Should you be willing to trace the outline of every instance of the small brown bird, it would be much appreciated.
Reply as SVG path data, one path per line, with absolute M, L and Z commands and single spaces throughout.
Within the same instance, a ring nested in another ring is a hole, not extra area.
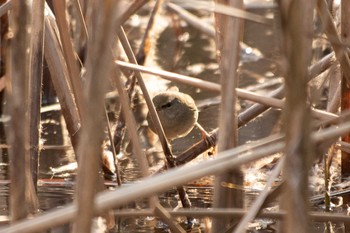
M 193 128 L 197 124 L 198 114 L 198 110 L 192 97 L 184 93 L 179 92 L 177 91 L 170 90 L 161 92 L 153 98 L 153 102 L 165 133 L 166 137 L 170 140 L 186 136 Z M 156 131 L 149 113 L 147 117 L 150 129 L 154 132 Z

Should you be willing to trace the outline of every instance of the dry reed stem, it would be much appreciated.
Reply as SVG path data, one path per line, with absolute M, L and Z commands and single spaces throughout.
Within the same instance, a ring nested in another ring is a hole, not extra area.
M 153 68 L 142 66 L 121 61 L 114 61 L 119 66 L 128 68 L 135 71 L 139 71 L 151 74 L 157 75 L 163 78 L 171 81 L 178 82 L 191 85 L 205 90 L 217 92 L 221 91 L 220 85 L 215 83 L 201 80 L 201 79 L 179 74 Z M 265 96 L 249 91 L 240 88 L 236 88 L 237 93 L 237 97 L 248 100 L 254 102 L 259 103 L 273 107 L 280 108 L 284 108 L 284 101 L 282 100 Z M 322 120 L 329 120 L 334 119 L 338 117 L 337 115 L 322 110 L 316 109 L 312 109 L 312 114 L 316 117 Z
M 100 213 L 108 209 L 116 208 L 129 202 L 143 197 L 147 197 L 155 193 L 166 190 L 166 189 L 200 177 L 235 168 L 234 164 L 239 165 L 245 162 L 250 162 L 283 149 L 283 143 L 278 143 L 259 151 L 260 153 L 253 150 L 242 154 L 239 158 L 230 156 L 236 149 L 232 149 L 222 153 L 220 157 L 209 161 L 205 161 L 192 167 L 183 167 L 170 170 L 165 173 L 141 180 L 142 182 L 129 187 L 124 186 L 117 190 L 98 194 L 95 200 L 95 208 L 96 213 Z M 22 222 L 22 225 L 19 224 L 0 229 L 0 232 L 19 232 L 24 229 L 28 231 L 37 231 L 60 225 L 67 222 L 72 221 L 77 214 L 77 206 L 72 203 L 61 209 L 46 212 L 45 214 L 36 218 L 36 221 L 27 220 Z M 245 157 L 247 156 L 251 157 L 248 159 Z M 51 220 L 55 218 L 55 222 Z M 119 200 L 116 202 L 113 200 Z
M 309 81 L 315 78 L 327 70 L 332 68 L 335 62 L 334 55 L 334 53 L 332 52 L 321 59 L 314 64 L 310 66 L 308 70 L 309 74 Z M 247 123 L 254 118 L 265 111 L 271 107 L 257 103 L 242 112 L 238 115 L 238 127 L 242 126 Z M 271 97 L 281 99 L 284 95 L 284 85 L 282 85 L 268 94 L 268 97 Z M 336 103 L 336 99 L 337 95 L 333 96 L 332 94 L 329 95 L 334 97 L 332 98 Z M 336 104 L 331 102 L 331 106 L 333 106 L 333 108 L 336 108 Z M 327 108 L 327 112 L 334 113 L 336 112 L 334 111 L 329 111 Z
M 86 40 L 88 40 L 88 33 L 86 24 L 84 18 L 80 2 L 79 0 L 74 0 L 74 2 L 76 9 L 78 13 L 78 20 L 80 21 L 80 25 L 82 26 L 84 34 Z
M 154 214 L 160 217 L 164 222 L 164 223 L 169 225 L 169 229 L 173 232 L 178 233 L 186 233 L 186 230 L 185 230 L 178 224 L 174 221 L 173 222 L 172 217 L 170 214 L 163 206 L 158 203 L 154 209 Z
M 251 106 L 240 113 L 237 117 L 238 123 L 238 127 L 240 127 L 246 124 L 256 117 L 258 116 L 271 107 L 264 105 L 263 105 L 259 103 L 256 103 Z M 282 98 L 284 95 L 284 85 L 281 85 L 280 87 L 275 90 L 271 91 L 268 95 L 268 97 L 275 98 Z
M 288 213 L 285 219 L 282 223 L 282 232 L 309 232 L 310 224 L 308 214 L 308 180 L 309 170 L 313 162 L 314 146 L 310 136 L 311 132 L 311 120 L 310 107 L 307 103 L 308 66 L 311 62 L 312 50 L 313 20 L 313 13 L 315 5 L 315 1 L 294 0 L 292 3 L 288 0 L 280 2 L 281 19 L 283 35 L 283 49 L 286 62 L 285 73 L 286 106 L 284 109 L 286 140 L 286 149 L 285 147 L 286 159 L 283 173 L 285 180 L 283 194 L 280 206 Z
M 237 111 L 236 107 L 237 101 L 237 91 L 239 76 L 238 69 L 240 58 L 240 44 L 243 34 L 243 21 L 238 18 L 229 17 L 225 15 L 215 14 L 216 34 L 216 44 L 220 69 L 221 81 L 221 99 L 218 123 L 219 127 L 218 148 L 218 152 L 224 151 L 237 146 L 238 138 L 238 134 Z M 243 173 L 239 167 L 215 176 L 213 202 L 213 208 L 222 208 L 243 207 L 244 203 L 243 190 L 230 188 L 222 185 L 223 182 L 240 186 L 243 184 Z M 238 219 L 226 218 L 214 218 L 211 231 L 214 232 L 220 232 L 225 231 L 230 224 L 235 224 Z M 232 8 L 243 11 L 243 0 L 234 1 L 219 0 L 215 2 L 215 8 L 224 4 Z
M 104 103 L 104 109 L 107 132 L 110 143 L 113 156 L 114 160 L 115 173 L 117 177 L 117 182 L 119 186 L 122 185 L 120 170 L 119 166 L 117 162 L 117 158 L 116 151 L 113 138 L 109 120 L 107 110 Z M 87 29 L 86 23 L 83 17 L 81 6 L 79 0 L 74 0 L 75 5 L 76 9 L 78 12 L 78 16 L 81 26 L 82 24 L 84 37 L 87 41 L 89 39 L 89 35 Z M 74 80 L 76 88 L 79 89 L 84 87 L 82 80 L 78 80 L 79 73 Z M 79 90 L 76 91 L 78 91 L 77 96 L 78 100 L 79 98 L 84 98 L 83 93 L 83 89 Z M 58 10 L 62 10 L 61 7 L 62 9 L 61 3 L 55 3 L 59 5 L 57 6 Z M 71 45 L 67 45 L 68 49 L 73 51 L 73 47 Z M 82 104 L 81 108 L 85 107 L 83 105 L 85 104 L 83 100 L 78 101 Z M 68 30 L 68 25 L 63 25 L 63 27 L 67 32 Z M 84 109 L 81 109 L 80 112 L 84 112 Z M 62 23 L 62 24 L 66 24 L 66 21 Z M 76 69 L 74 66 L 72 71 Z M 74 54 L 69 55 L 73 57 Z M 72 53 L 69 50 L 68 53 Z M 71 49 L 68 47 L 72 47 Z M 75 63 L 77 66 L 76 62 Z
M 129 7 L 122 13 L 120 21 L 121 23 L 121 25 L 132 15 L 134 14 L 143 6 L 148 2 L 150 1 L 148 0 L 136 0 L 132 3 L 131 3 Z
M 141 145 L 137 130 L 137 126 L 135 118 L 132 112 L 131 111 L 130 105 L 129 98 L 122 81 L 120 75 L 115 79 L 115 81 L 119 96 L 121 105 L 124 110 L 121 112 L 124 114 L 124 118 L 130 135 L 131 143 L 132 141 L 133 152 L 140 166 L 141 173 L 143 177 L 145 177 L 150 176 L 148 163 L 146 159 L 146 156 L 141 147 Z
M 82 81 L 80 77 L 80 69 L 76 60 L 76 56 L 70 36 L 70 32 L 67 20 L 66 9 L 66 1 L 52 1 L 54 7 L 57 25 L 59 32 L 60 39 L 63 51 L 63 54 L 65 59 L 68 72 L 69 81 L 72 88 L 72 92 L 75 97 L 77 107 L 81 118 L 83 117 L 83 113 L 84 111 L 83 106 L 85 106 L 84 102 L 83 91 L 83 86 Z
M 213 38 L 215 37 L 215 31 L 214 27 L 210 25 L 196 16 L 185 10 L 181 7 L 173 3 L 169 2 L 166 5 L 171 11 L 176 13 L 179 17 L 188 23 L 192 26 L 200 31 L 205 34 Z
M 124 87 L 120 75 L 116 80 L 116 84 L 119 95 L 120 101 L 122 106 L 124 117 L 130 136 L 134 153 L 139 164 L 141 169 L 141 173 L 144 178 L 150 175 L 149 170 L 148 162 L 144 153 L 142 150 L 140 141 L 138 135 L 137 129 L 137 125 L 133 114 L 130 108 L 129 98 L 127 93 Z M 168 214 L 163 210 L 159 203 L 158 197 L 154 195 L 150 199 L 150 204 L 155 210 L 156 215 L 159 211 L 160 215 L 159 216 L 168 223 L 171 228 L 174 232 L 183 232 L 183 229 L 178 224 L 167 218 Z
M 172 168 L 176 166 L 174 157 L 169 147 L 169 145 L 164 133 L 162 126 L 159 119 L 152 101 L 149 95 L 141 74 L 139 71 L 135 71 L 135 75 L 139 84 L 143 94 L 151 116 L 153 122 L 160 140 L 168 165 Z M 128 58 L 132 63 L 137 64 L 137 62 L 127 38 L 124 31 L 122 27 L 119 28 L 118 35 L 120 40 L 125 52 L 126 52 Z M 178 186 L 177 188 L 183 207 L 188 208 L 192 206 L 190 202 L 183 186 Z
M 169 147 L 168 146 L 168 142 L 165 136 L 164 131 L 162 127 L 159 119 L 150 96 L 149 95 L 146 87 L 143 81 L 142 75 L 139 71 L 135 71 L 135 75 L 138 81 L 142 91 L 150 113 L 160 141 L 166 156 L 172 157 L 172 154 Z M 137 65 L 137 61 L 136 58 L 133 53 L 130 45 L 123 28 L 121 27 L 118 32 L 118 34 L 120 41 L 127 56 L 131 64 L 136 65 Z
M 69 86 L 68 72 L 59 42 L 55 32 L 57 28 L 55 20 L 51 12 L 50 14 L 45 17 L 45 35 L 44 39 L 45 49 L 44 54 L 49 68 L 52 81 L 58 97 L 61 108 L 73 146 L 76 150 L 79 135 L 79 131 L 81 124 L 79 115 L 74 98 L 72 94 L 70 84 Z M 50 12 L 50 9 L 46 6 L 46 10 Z
M 29 76 L 31 71 L 30 67 L 31 39 L 30 28 L 31 30 L 31 23 L 30 6 L 28 2 L 17 1 L 13 1 L 11 14 L 12 20 L 10 25 L 12 33 L 12 37 L 10 43 L 10 47 L 7 74 L 9 79 L 7 88 L 9 105 L 9 112 L 11 119 L 7 132 L 9 141 L 11 148 L 9 151 L 10 159 L 10 174 L 11 180 L 9 200 L 10 204 L 11 221 L 16 221 L 20 219 L 25 218 L 28 213 L 34 213 L 37 208 L 37 199 L 31 173 L 29 150 L 29 119 L 28 115 L 29 102 L 28 98 L 29 92 Z
M 209 133 L 207 137 L 201 140 L 179 155 L 176 156 L 176 164 L 178 165 L 182 165 L 192 160 L 209 149 L 216 146 L 217 142 L 218 134 L 218 129 L 216 129 Z
M 347 83 L 350 83 L 350 61 L 348 53 L 346 52 L 346 48 L 343 44 L 341 39 L 334 24 L 332 16 L 328 8 L 328 3 L 324 0 L 317 0 L 317 11 L 323 25 L 325 34 L 326 34 L 330 42 L 335 53 L 336 57 L 339 62 L 345 77 L 347 81 Z
M 215 2 L 215 5 L 213 2 L 203 1 L 202 0 L 189 2 L 185 0 L 178 0 L 176 3 L 181 6 L 192 9 L 198 10 L 202 10 L 216 13 L 222 15 L 233 17 L 238 19 L 242 19 L 258 23 L 269 24 L 273 21 L 267 18 L 260 15 L 249 12 L 244 10 L 240 7 L 236 7 L 231 5 L 227 5 L 225 1 L 219 2 Z
M 282 168 L 284 165 L 285 158 L 283 156 L 278 162 L 271 172 L 268 178 L 264 188 L 256 199 L 252 204 L 249 209 L 247 213 L 243 216 L 238 225 L 234 230 L 233 233 L 238 233 L 245 232 L 249 223 L 254 220 L 254 219 L 258 214 L 261 210 L 264 204 L 264 203 L 270 192 L 274 183 L 277 179 L 281 172 Z
M 181 209 L 176 211 L 168 210 L 168 211 L 173 217 L 188 216 L 193 216 L 197 218 L 210 217 L 216 217 L 214 216 L 223 217 L 228 216 L 237 217 L 241 217 L 247 214 L 248 210 L 236 208 L 211 208 L 209 209 Z M 323 213 L 311 211 L 307 214 L 309 214 L 311 219 L 316 222 L 341 222 L 339 223 L 346 222 L 350 222 L 350 216 L 344 214 L 338 213 L 327 213 L 325 212 Z M 115 212 L 116 217 L 120 217 L 151 216 L 153 211 L 151 210 L 144 209 L 139 211 L 131 210 L 127 210 Z M 283 211 L 275 211 L 271 212 L 260 212 L 257 216 L 261 218 L 276 219 L 283 219 L 287 213 Z
M 153 8 L 146 27 L 145 32 L 142 39 L 141 43 L 139 47 L 138 53 L 136 55 L 137 64 L 143 65 L 145 61 L 147 55 L 148 55 L 150 47 L 151 47 L 150 42 L 151 44 L 150 39 L 151 31 L 154 25 L 156 18 L 157 15 L 163 2 L 163 0 L 157 0 Z
M 85 99 L 83 103 L 85 103 L 82 121 L 83 124 L 81 140 L 79 141 L 78 156 L 79 161 L 76 192 L 76 200 L 78 208 L 78 215 L 72 232 L 91 232 L 92 219 L 94 215 L 94 201 L 99 174 L 98 173 L 101 162 L 102 143 L 104 138 L 104 128 L 105 124 L 104 119 L 104 95 L 107 85 L 107 79 L 111 73 L 112 65 L 112 57 L 110 52 L 113 42 L 113 29 L 118 26 L 117 22 L 118 10 L 118 1 L 107 0 L 99 3 L 95 2 L 92 17 L 91 31 L 88 43 L 88 47 L 86 63 L 86 86 Z
M 117 82 L 117 88 L 120 95 L 122 107 L 124 109 L 123 114 L 129 129 L 132 136 L 133 144 L 137 157 L 142 160 L 139 160 L 141 167 L 141 171 L 145 177 L 149 175 L 148 164 L 145 159 L 146 158 L 141 159 L 141 156 L 145 153 L 142 153 L 142 149 L 140 147 L 139 139 L 138 137 L 136 123 L 134 118 L 130 110 L 130 106 L 128 96 L 119 76 Z M 120 27 L 118 35 L 121 42 L 130 62 L 137 64 L 137 62 L 124 31 L 123 27 Z M 140 73 L 136 71 L 135 75 L 140 77 L 141 81 L 143 79 Z M 147 89 L 146 91 L 146 92 L 148 96 Z
M 143 65 L 151 47 L 150 42 L 151 31 L 154 25 L 154 23 L 162 1 L 157 1 L 154 6 L 148 21 L 147 26 L 143 35 L 140 46 L 139 46 L 137 54 L 135 57 L 138 64 Z M 115 128 L 114 139 L 115 143 L 115 147 L 118 153 L 119 153 L 126 130 L 125 129 L 125 120 L 123 117 L 119 117 Z M 127 90 L 130 101 L 132 102 L 139 98 L 140 98 L 141 93 L 135 91 L 136 82 L 136 78 L 134 74 L 130 72 L 127 78 L 128 79 L 127 84 Z M 118 116 L 122 116 L 123 115 L 122 111 L 124 110 L 120 107 Z
M 43 0 L 33 1 L 32 8 L 32 40 L 31 44 L 32 50 L 30 68 L 31 66 L 31 71 L 29 79 L 29 110 L 28 114 L 29 120 L 29 133 L 31 168 L 35 189 L 37 185 L 39 164 L 39 152 L 40 154 L 39 142 L 41 130 L 40 126 L 41 114 L 41 108 L 42 88 L 41 90 L 43 75 L 44 45 L 43 43 L 44 37 L 44 13 L 45 1 Z
M 204 161 L 192 166 L 181 167 L 169 170 L 161 174 L 146 178 L 137 183 L 127 187 L 125 186 L 117 190 L 99 193 L 96 197 L 95 202 L 95 213 L 101 213 L 109 209 L 113 209 L 132 201 L 152 195 L 157 192 L 160 192 L 177 185 L 182 184 L 201 177 L 223 172 L 227 169 L 233 169 L 238 166 L 257 160 L 277 152 L 283 150 L 284 146 L 284 142 L 273 143 L 271 146 L 271 142 L 275 140 L 274 138 L 280 138 L 279 134 L 278 136 L 271 136 L 258 142 L 243 145 L 221 153 L 221 155 L 211 160 Z M 71 203 L 61 207 L 60 209 L 50 210 L 43 214 L 32 219 L 27 219 L 19 222 L 13 225 L 0 228 L 0 233 L 29 232 L 40 231 L 44 230 L 67 223 L 73 220 L 77 213 L 77 206 Z M 312 133 L 312 140 L 317 144 L 322 145 L 323 141 L 332 140 L 336 141 L 338 137 L 350 131 L 350 122 L 346 121 L 337 125 Z M 339 216 L 340 221 L 350 221 L 349 217 Z M 233 210 L 225 210 L 222 212 L 228 213 Z M 327 222 L 330 218 L 322 218 Z M 317 216 L 323 216 L 322 213 Z M 267 146 L 263 146 L 266 142 Z

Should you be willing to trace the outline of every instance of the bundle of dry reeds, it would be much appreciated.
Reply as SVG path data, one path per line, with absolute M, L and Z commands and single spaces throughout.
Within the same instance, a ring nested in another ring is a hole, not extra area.
M 94 216 L 102 216 L 106 219 L 108 227 L 113 228 L 117 217 L 154 215 L 168 225 L 172 232 L 188 232 L 195 217 L 210 217 L 212 225 L 205 229 L 212 232 L 246 232 L 248 224 L 258 217 L 268 217 L 280 222 L 277 230 L 283 232 L 311 232 L 311 221 L 328 221 L 349 223 L 350 219 L 346 214 L 310 212 L 309 171 L 319 157 L 325 156 L 326 191 L 330 190 L 328 180 L 330 163 L 336 150 L 342 150 L 342 175 L 344 179 L 350 172 L 350 156 L 348 152 L 350 124 L 347 111 L 350 105 L 350 63 L 348 49 L 350 1 L 342 1 L 336 9 L 333 1 L 319 0 L 283 0 L 265 5 L 276 12 L 273 19 L 253 13 L 252 9 L 261 6 L 239 0 L 195 1 L 151 1 L 141 0 L 127 1 L 107 0 L 103 1 L 87 0 L 46 1 L 2 0 L 0 4 L 0 50 L 0 91 L 6 95 L 1 99 L 4 109 L 3 115 L 9 115 L 9 120 L 6 130 L 7 145 L 1 147 L 9 149 L 10 165 L 9 223 L 0 227 L 0 232 L 40 232 L 68 223 L 73 223 L 72 232 L 90 232 Z M 38 177 L 38 157 L 41 151 L 40 141 L 43 74 L 44 60 L 48 67 L 78 164 L 75 201 L 59 208 L 39 213 L 38 198 L 36 192 Z M 168 80 L 215 93 L 221 96 L 218 128 L 178 156 L 174 156 L 145 83 L 144 73 L 155 75 Z M 152 41 L 151 29 L 157 23 L 156 16 L 161 10 L 184 21 L 215 42 L 220 82 L 215 83 L 187 75 L 144 66 Z M 280 60 L 276 62 L 283 76 L 284 84 L 264 95 L 239 87 L 241 50 L 246 21 L 262 26 L 276 24 L 275 33 L 279 39 Z M 105 189 L 100 171 L 101 165 L 101 148 L 104 144 L 107 130 L 115 161 L 126 130 L 132 146 L 132 155 L 136 158 L 143 177 L 140 181 L 124 187 L 117 161 L 115 171 L 119 187 L 112 191 Z M 136 95 L 135 88 L 139 90 L 146 103 L 155 126 L 166 162 L 167 169 L 160 174 L 150 176 L 149 166 L 139 137 L 138 128 L 131 105 Z M 277 153 L 281 154 L 260 194 L 248 208 L 244 208 L 244 190 L 239 188 L 244 184 L 243 166 L 258 160 Z M 238 129 L 271 108 L 283 109 L 283 128 L 281 132 L 254 142 L 238 145 Z M 213 203 L 210 209 L 191 209 L 191 204 L 184 187 L 189 181 L 215 174 Z M 127 20 L 145 6 L 152 7 L 147 25 L 137 53 L 133 50 L 124 27 Z M 329 71 L 325 84 L 328 91 L 327 106 L 322 109 L 312 106 L 310 98 L 310 82 L 324 74 Z M 111 129 L 105 106 L 105 94 L 112 88 L 116 88 L 120 104 L 116 133 Z M 172 211 L 160 205 L 157 194 L 175 186 L 184 210 Z M 149 208 L 142 210 L 114 210 L 141 198 L 149 198 Z M 180 166 L 192 160 L 202 153 L 217 145 L 217 153 L 214 158 L 186 166 Z M 321 39 L 333 51 L 327 55 L 316 58 L 313 44 Z M 191 13 L 199 11 L 210 13 L 216 18 L 214 26 Z M 274 200 L 279 209 L 272 212 L 264 210 L 265 203 Z M 237 108 L 239 99 L 252 103 L 249 107 L 240 112 Z M 187 229 L 174 218 L 178 216 L 187 216 Z M 273 185 L 279 176 L 283 180 L 276 189 Z M 325 192 L 328 207 L 330 193 Z M 315 25 L 322 25 L 317 30 Z

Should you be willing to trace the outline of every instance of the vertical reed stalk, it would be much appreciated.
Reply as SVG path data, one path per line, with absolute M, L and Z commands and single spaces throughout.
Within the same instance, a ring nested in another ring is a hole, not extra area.
M 10 24 L 12 31 L 12 38 L 10 42 L 10 46 L 8 66 L 8 76 L 10 84 L 7 89 L 9 100 L 9 113 L 11 117 L 10 127 L 8 129 L 9 141 L 11 148 L 9 151 L 10 155 L 10 175 L 11 179 L 10 194 L 10 208 L 11 220 L 15 221 L 26 217 L 27 213 L 35 208 L 32 201 L 35 196 L 32 178 L 30 171 L 29 144 L 28 92 L 28 82 L 30 74 L 30 42 L 31 38 L 30 31 L 30 6 L 29 1 L 22 1 L 18 0 L 12 2 L 12 8 Z
M 40 111 L 41 107 L 42 90 L 41 90 L 43 74 L 43 61 L 44 51 L 43 47 L 44 19 L 44 10 L 45 0 L 37 0 L 39 1 L 34 1 L 32 7 L 33 11 L 32 18 L 32 44 L 31 65 L 31 71 L 29 79 L 29 107 L 28 118 L 29 116 L 30 146 L 31 169 L 32 171 L 34 184 L 36 188 L 38 176 L 39 154 L 40 153 L 39 146 L 40 135 L 41 131 L 40 126 L 41 115 Z
M 98 183 L 98 171 L 101 163 L 100 158 L 104 136 L 104 128 L 105 124 L 104 119 L 104 95 L 108 78 L 111 73 L 112 63 L 111 49 L 113 44 L 113 32 L 117 26 L 117 1 L 109 0 L 100 2 L 94 1 L 91 29 L 89 36 L 86 66 L 86 78 L 87 82 L 86 86 L 85 99 L 86 106 L 84 106 L 82 135 L 79 143 L 78 154 L 79 163 L 76 192 L 77 190 L 76 200 L 78 207 L 78 216 L 75 223 L 73 232 L 91 232 L 92 219 L 94 215 L 94 200 L 96 192 L 96 187 Z
M 313 144 L 310 138 L 311 128 L 310 130 L 311 122 L 310 107 L 307 102 L 307 97 L 308 65 L 310 64 L 312 52 L 313 16 L 315 1 L 294 0 L 294 1 L 285 0 L 280 3 L 283 37 L 283 46 L 286 62 L 285 66 L 286 70 L 285 80 L 286 88 L 286 105 L 284 110 L 286 139 L 286 162 L 284 167 L 285 187 L 281 205 L 288 213 L 283 224 L 283 232 L 309 232 L 310 223 L 308 214 L 308 175 L 309 169 L 313 160 Z
M 218 151 L 220 152 L 237 146 L 237 128 L 238 128 L 236 107 L 237 99 L 236 89 L 238 85 L 238 80 L 239 76 L 237 71 L 240 57 L 240 42 L 242 35 L 243 20 L 216 14 L 217 33 L 216 38 L 217 44 L 217 48 L 220 54 L 221 88 L 222 101 L 220 106 L 219 125 L 219 132 Z M 213 204 L 214 208 L 243 207 L 243 191 L 239 189 L 233 189 L 223 183 L 241 186 L 243 183 L 243 174 L 239 168 L 217 176 L 216 175 L 214 187 L 214 200 Z M 214 218 L 212 232 L 223 232 L 236 220 L 229 218 Z M 216 3 L 223 4 L 242 9 L 243 7 L 243 0 L 220 0 Z

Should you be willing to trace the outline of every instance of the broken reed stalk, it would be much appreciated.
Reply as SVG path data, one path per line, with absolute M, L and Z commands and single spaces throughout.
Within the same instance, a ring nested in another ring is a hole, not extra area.
M 95 201 L 95 214 L 101 213 L 109 209 L 113 209 L 130 202 L 153 195 L 155 193 L 164 191 L 174 186 L 182 184 L 206 176 L 223 172 L 237 167 L 247 163 L 252 162 L 277 152 L 282 151 L 285 146 L 284 142 L 272 143 L 274 136 L 270 136 L 269 138 L 256 142 L 243 145 L 220 153 L 220 155 L 210 160 L 203 161 L 193 166 L 185 166 L 169 170 L 161 174 L 146 178 L 130 186 L 125 186 L 113 191 L 107 191 L 97 194 Z M 77 208 L 76 204 L 70 203 L 58 209 L 50 210 L 43 214 L 30 219 L 23 220 L 13 225 L 0 228 L 0 233 L 10 233 L 27 231 L 41 231 L 73 221 L 77 214 Z M 346 133 L 350 130 L 350 121 L 345 121 L 338 125 L 332 126 L 326 129 L 322 129 L 312 134 L 312 141 L 321 146 L 324 141 L 332 140 L 336 141 L 338 137 Z M 348 216 L 339 216 L 340 221 L 346 221 L 350 220 Z M 329 218 L 319 218 L 325 221 L 329 221 Z M 267 146 L 261 146 L 266 142 Z M 318 216 L 324 216 L 322 213 Z M 229 210 L 223 210 L 224 212 Z
M 118 1 L 108 0 L 101 2 L 94 2 L 93 8 L 91 25 L 88 44 L 87 57 L 85 65 L 86 71 L 86 90 L 83 111 L 84 109 L 82 120 L 83 125 L 81 137 L 78 150 L 78 158 L 79 162 L 76 191 L 76 200 L 78 208 L 78 216 L 73 227 L 73 232 L 91 232 L 92 219 L 94 216 L 94 200 L 96 193 L 96 187 L 98 183 L 99 171 L 101 160 L 102 147 L 104 136 L 105 119 L 104 108 L 104 94 L 106 90 L 108 77 L 110 76 L 112 67 L 112 55 L 110 51 L 113 43 L 113 29 L 118 27 L 117 17 L 118 15 Z
M 236 89 L 238 86 L 238 68 L 240 56 L 240 42 L 242 38 L 243 22 L 241 19 L 226 16 L 226 15 L 215 14 L 216 34 L 216 46 L 219 53 L 219 61 L 221 76 L 221 99 L 219 119 L 219 129 L 218 152 L 224 151 L 237 146 L 238 138 L 237 110 L 236 106 L 238 98 Z M 243 190 L 226 187 L 222 185 L 223 182 L 240 186 L 243 186 L 243 173 L 239 167 L 235 167 L 237 168 L 215 176 L 213 203 L 213 208 L 222 208 L 243 207 L 244 199 Z M 225 218 L 213 218 L 212 232 L 219 232 L 226 231 L 228 226 L 233 223 L 236 223 L 237 219 Z M 235 1 L 217 0 L 215 4 L 224 4 L 237 9 L 242 10 L 244 5 L 242 0 Z
M 136 70 L 135 75 L 142 91 L 148 107 L 150 113 L 155 127 L 165 155 L 165 157 L 170 168 L 176 167 L 175 160 L 174 156 L 173 156 L 166 138 L 164 132 L 152 101 L 149 95 L 141 74 L 142 73 Z M 125 52 L 128 58 L 131 63 L 137 64 L 137 62 L 125 33 L 122 27 L 118 31 L 118 36 Z M 190 202 L 183 186 L 178 186 L 177 188 L 183 207 L 188 208 L 192 206 Z
M 37 189 L 37 185 L 39 164 L 39 154 L 40 152 L 39 143 L 41 131 L 41 127 L 40 123 L 41 117 L 41 107 L 42 89 L 43 71 L 44 49 L 43 39 L 44 35 L 44 12 L 45 0 L 40 0 L 38 1 L 34 1 L 32 5 L 32 29 L 31 56 L 30 63 L 31 70 L 29 78 L 29 107 L 28 111 L 29 123 L 29 135 L 31 166 L 31 172 L 32 172 L 35 189 Z
M 30 7 L 29 3 L 17 0 L 12 2 L 11 22 L 10 26 L 13 36 L 10 40 L 10 47 L 7 74 L 9 79 L 7 88 L 9 105 L 8 107 L 11 120 L 7 131 L 9 142 L 11 149 L 9 150 L 10 158 L 10 175 L 11 179 L 10 192 L 9 196 L 11 221 L 16 221 L 25 218 L 28 213 L 34 213 L 37 209 L 37 199 L 31 173 L 31 166 L 29 154 L 29 121 L 28 114 L 29 102 L 28 97 L 29 93 L 28 89 L 29 85 L 28 81 L 31 70 L 30 69 L 31 33 L 30 35 L 31 22 Z
M 288 0 L 283 0 L 280 5 L 283 38 L 283 50 L 286 61 L 285 67 L 286 71 L 285 80 L 286 106 L 284 109 L 286 140 L 286 159 L 283 173 L 285 181 L 284 194 L 281 201 L 281 206 L 288 214 L 282 224 L 282 232 L 310 232 L 310 223 L 308 213 L 309 208 L 308 185 L 308 180 L 309 170 L 313 162 L 314 146 L 311 137 L 311 120 L 310 107 L 307 101 L 308 64 L 310 64 L 312 55 L 313 13 L 315 6 L 315 1 L 311 1 L 295 0 L 292 5 Z

